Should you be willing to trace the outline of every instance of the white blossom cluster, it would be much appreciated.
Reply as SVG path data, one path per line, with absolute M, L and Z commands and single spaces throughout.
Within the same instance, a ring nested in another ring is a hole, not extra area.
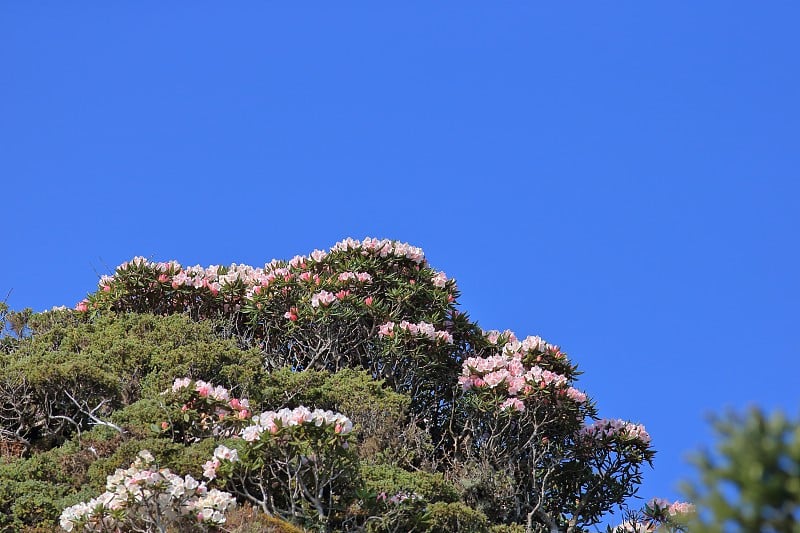
M 106 492 L 87 502 L 82 502 L 65 509 L 60 516 L 60 526 L 67 531 L 94 531 L 125 530 L 145 519 L 160 520 L 167 524 L 188 518 L 201 525 L 220 525 L 226 521 L 225 512 L 236 505 L 232 494 L 214 489 L 208 490 L 204 482 L 199 482 L 189 475 L 181 477 L 164 468 L 158 469 L 149 451 L 143 449 L 128 469 L 116 469 L 114 474 L 107 477 Z
M 612 437 L 618 435 L 629 439 L 638 440 L 644 444 L 649 444 L 651 440 L 650 436 L 643 425 L 630 422 L 619 419 L 602 419 L 596 421 L 590 425 L 584 427 L 579 431 L 579 435 L 596 439 Z
M 432 324 L 424 322 L 415 323 L 411 323 L 407 321 L 403 321 L 397 323 L 390 321 L 380 325 L 378 332 L 379 336 L 390 337 L 394 336 L 395 331 L 404 331 L 416 336 L 424 337 L 435 342 L 440 341 L 449 344 L 453 344 L 453 337 L 449 332 L 442 330 L 437 330 Z
M 353 428 L 353 423 L 348 417 L 340 413 L 320 409 L 310 410 L 303 406 L 292 409 L 285 408 L 276 412 L 268 411 L 252 417 L 252 424 L 241 431 L 240 436 L 249 443 L 260 439 L 260 435 L 265 432 L 275 434 L 280 428 L 308 424 L 312 424 L 318 427 L 324 425 L 332 426 L 336 434 L 345 435 L 351 432 Z

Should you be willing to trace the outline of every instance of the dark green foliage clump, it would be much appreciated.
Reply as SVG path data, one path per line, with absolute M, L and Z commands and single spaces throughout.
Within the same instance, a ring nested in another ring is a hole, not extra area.
M 92 320 L 76 321 L 70 314 L 33 321 L 32 335 L 19 340 L 15 349 L 6 355 L 0 355 L 0 398 L 4 411 L 0 426 L 0 437 L 21 442 L 27 447 L 46 449 L 62 442 L 71 435 L 86 429 L 94 422 L 88 413 L 105 418 L 143 398 L 155 398 L 178 377 L 186 376 L 214 381 L 241 394 L 258 394 L 260 381 L 264 374 L 259 351 L 239 349 L 233 340 L 225 340 L 216 336 L 209 323 L 194 322 L 180 315 L 161 317 L 150 315 L 104 315 Z
M 377 465 L 366 465 L 362 467 L 362 473 L 367 491 L 376 494 L 384 494 L 388 497 L 398 494 L 416 495 L 418 497 L 430 502 L 437 502 L 452 503 L 458 501 L 460 495 L 454 484 L 444 479 L 443 474 L 420 471 L 411 472 L 398 467 L 384 464 Z
M 452 532 L 475 533 L 489 533 L 489 522 L 484 514 L 471 508 L 460 502 L 446 503 L 442 501 L 429 505 L 422 521 L 425 533 L 441 533 Z

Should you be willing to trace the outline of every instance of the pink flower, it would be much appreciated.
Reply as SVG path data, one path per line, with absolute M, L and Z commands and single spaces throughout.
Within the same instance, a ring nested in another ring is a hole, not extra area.
M 364 302 L 366 306 L 371 306 L 373 302 L 373 297 L 371 296 L 367 296 L 369 297 L 365 298 Z
M 525 406 L 523 402 L 516 398 L 509 398 L 503 402 L 500 406 L 501 411 L 510 408 L 515 410 L 521 412 L 525 410 Z
M 76 305 L 75 310 L 79 312 L 84 312 L 88 311 L 88 300 L 84 299 Z
M 387 322 L 379 327 L 378 334 L 380 336 L 387 336 L 391 337 L 394 333 L 393 331 L 395 326 L 394 322 Z
M 311 303 L 312 307 L 317 307 L 321 306 L 326 307 L 336 301 L 337 297 L 333 294 L 324 290 L 317 293 L 312 296 Z
M 695 511 L 695 507 L 693 504 L 686 502 L 675 502 L 670 504 L 668 508 L 668 513 L 672 516 L 679 514 L 691 513 Z
M 586 394 L 572 387 L 566 390 L 566 394 L 569 398 L 577 403 L 584 403 L 587 398 Z
M 504 369 L 489 373 L 484 376 L 485 383 L 491 388 L 493 388 L 503 382 L 509 375 L 508 371 Z
M 203 381 L 197 381 L 195 389 L 198 394 L 202 397 L 207 397 L 211 393 L 213 389 L 212 385 Z

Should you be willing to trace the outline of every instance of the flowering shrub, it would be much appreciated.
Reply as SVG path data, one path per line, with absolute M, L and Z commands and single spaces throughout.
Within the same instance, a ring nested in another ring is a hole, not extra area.
M 107 479 L 106 492 L 91 500 L 64 509 L 60 518 L 61 527 L 66 530 L 106 532 L 127 531 L 165 531 L 169 528 L 178 528 L 182 531 L 196 530 L 204 531 L 224 523 L 226 512 L 235 506 L 235 500 L 231 494 L 214 489 L 208 490 L 204 481 L 200 482 L 188 475 L 181 477 L 165 469 L 158 468 L 152 455 L 146 450 L 142 450 L 128 469 L 119 469 Z
M 101 278 L 98 290 L 76 306 L 77 311 L 91 316 L 109 311 L 123 312 L 186 313 L 195 318 L 224 318 L 241 339 L 263 350 L 266 368 L 325 369 L 334 371 L 347 367 L 365 368 L 400 392 L 427 390 L 427 394 L 414 395 L 413 411 L 431 422 L 435 433 L 453 398 L 451 380 L 458 371 L 459 332 L 472 326 L 455 312 L 456 285 L 445 274 L 430 268 L 420 248 L 394 241 L 367 238 L 361 241 L 346 238 L 328 251 L 316 250 L 307 256 L 297 256 L 288 261 L 272 261 L 261 267 L 233 264 L 229 266 L 185 267 L 176 261 L 156 262 L 137 257 L 119 266 L 113 275 Z M 380 326 L 392 322 L 409 334 L 404 343 L 418 343 L 431 336 L 437 347 L 419 345 L 410 351 L 394 342 L 375 342 Z
M 504 521 L 523 522 L 530 528 L 537 524 L 552 528 L 573 528 L 580 524 L 594 524 L 611 505 L 620 505 L 635 492 L 640 476 L 640 464 L 651 461 L 650 439 L 643 427 L 620 421 L 599 421 L 584 427 L 583 421 L 597 416 L 594 406 L 585 393 L 571 386 L 577 371 L 560 349 L 538 337 L 529 337 L 520 342 L 512 332 L 490 331 L 482 335 L 485 346 L 482 356 L 469 357 L 463 363 L 459 381 L 464 391 L 464 436 L 460 439 L 468 444 L 463 450 L 465 472 L 480 470 L 480 475 L 469 482 L 477 500 L 482 500 L 490 517 Z M 590 496 L 602 486 L 607 497 L 602 501 Z M 558 507 L 550 507 L 552 501 L 561 502 Z
M 448 344 L 453 344 L 453 337 L 449 332 L 442 330 L 438 330 L 431 324 L 424 322 L 420 322 L 415 324 L 405 321 L 401 321 L 398 325 L 390 321 L 378 327 L 378 335 L 384 337 L 394 337 L 395 333 L 404 334 L 426 338 L 431 341 L 436 342 L 442 342 Z
M 195 381 L 187 378 L 176 378 L 171 388 L 163 393 L 165 401 L 172 409 L 168 410 L 169 420 L 162 421 L 155 430 L 170 434 L 174 441 L 187 443 L 198 442 L 207 437 L 221 438 L 229 437 L 237 433 L 247 422 L 251 416 L 249 400 L 232 397 L 227 389 L 201 380 Z M 177 412 L 175 408 L 180 405 Z
M 514 409 L 522 412 L 525 408 L 524 398 L 546 389 L 553 395 L 553 401 L 566 400 L 582 405 L 587 399 L 586 394 L 568 385 L 571 379 L 566 376 L 541 367 L 538 363 L 546 364 L 543 354 L 548 358 L 565 361 L 565 356 L 558 348 L 547 344 L 538 337 L 529 337 L 520 343 L 514 340 L 505 344 L 499 354 L 487 357 L 470 357 L 463 364 L 459 382 L 465 390 L 490 390 L 493 396 L 507 396 L 500 404 L 500 409 Z
M 312 410 L 302 406 L 293 409 L 282 409 L 276 412 L 268 411 L 253 417 L 250 425 L 240 431 L 238 440 L 230 441 L 235 449 L 218 447 L 213 460 L 203 466 L 208 479 L 219 478 L 231 492 L 261 507 L 263 511 L 296 521 L 329 524 L 341 519 L 350 499 L 355 497 L 355 481 L 357 474 L 356 456 L 349 436 L 353 428 L 352 422 L 343 414 L 330 411 Z
M 155 262 L 139 256 L 120 265 L 113 276 L 103 276 L 99 283 L 99 291 L 78 303 L 75 310 L 83 312 L 109 307 L 118 310 L 169 312 L 189 312 L 197 316 L 211 316 L 219 312 L 230 313 L 251 306 L 250 313 L 269 308 L 275 300 L 281 300 L 302 288 L 307 295 L 302 300 L 313 308 L 328 306 L 350 295 L 350 288 L 363 290 L 379 276 L 378 285 L 386 287 L 386 274 L 397 273 L 408 277 L 409 283 L 426 282 L 436 289 L 447 289 L 448 281 L 444 273 L 434 271 L 428 267 L 421 249 L 400 242 L 367 238 L 363 241 L 347 239 L 333 246 L 328 253 L 317 249 L 308 256 L 297 256 L 287 262 L 274 260 L 261 267 L 233 264 L 227 267 L 214 265 L 208 267 L 194 266 L 185 267 L 176 261 Z M 345 269 L 348 264 L 374 268 L 378 264 L 390 269 L 378 269 L 374 274 L 360 269 Z M 456 289 L 451 281 L 449 289 Z

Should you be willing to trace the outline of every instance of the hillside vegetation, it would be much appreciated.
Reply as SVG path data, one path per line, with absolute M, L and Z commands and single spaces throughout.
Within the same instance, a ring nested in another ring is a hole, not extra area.
M 271 531 L 468 532 L 585 531 L 634 495 L 654 452 L 644 426 L 618 419 L 600 419 L 594 401 L 577 386 L 578 368 L 560 348 L 537 337 L 517 338 L 512 332 L 484 331 L 459 306 L 456 282 L 430 266 L 419 248 L 393 241 L 347 239 L 329 249 L 255 268 L 243 265 L 198 267 L 134 258 L 100 280 L 99 288 L 74 308 L 39 312 L 2 310 L 6 333 L 0 343 L 0 529 L 6 531 L 206 531 L 266 532 Z

